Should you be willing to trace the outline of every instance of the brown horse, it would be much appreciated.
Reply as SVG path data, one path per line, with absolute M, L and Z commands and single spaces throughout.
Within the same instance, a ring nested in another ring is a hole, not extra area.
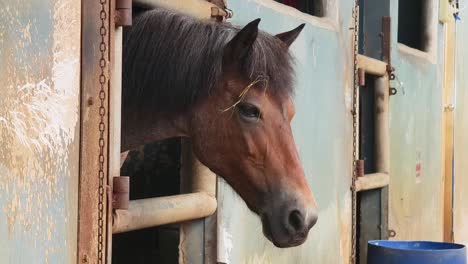
M 304 24 L 291 31 L 274 36 L 258 30 L 259 18 L 240 29 L 227 24 L 199 20 L 165 10 L 159 9 L 146 12 L 136 18 L 133 25 L 124 35 L 122 138 L 122 151 L 126 151 L 143 144 L 172 137 L 191 137 L 194 152 L 201 162 L 226 180 L 242 197 L 250 209 L 261 217 L 265 236 L 280 248 L 300 245 L 306 240 L 309 229 L 317 222 L 317 211 L 314 197 L 308 186 L 293 138 L 290 124 L 295 112 L 292 99 L 293 89 L 293 62 L 288 48 L 303 29 Z

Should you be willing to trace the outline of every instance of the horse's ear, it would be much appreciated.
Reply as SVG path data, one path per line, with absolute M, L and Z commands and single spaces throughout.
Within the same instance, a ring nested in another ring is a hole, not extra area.
M 306 24 L 302 24 L 297 27 L 298 28 L 293 29 L 293 30 L 278 34 L 275 36 L 278 38 L 284 43 L 285 43 L 288 48 L 293 42 L 294 42 L 301 32 L 305 25 Z
M 242 62 L 248 54 L 251 48 L 257 37 L 258 33 L 258 25 L 261 19 L 259 18 L 249 23 L 234 36 L 232 40 L 229 41 L 224 50 L 223 59 L 223 64 L 230 65 L 237 63 L 238 64 Z

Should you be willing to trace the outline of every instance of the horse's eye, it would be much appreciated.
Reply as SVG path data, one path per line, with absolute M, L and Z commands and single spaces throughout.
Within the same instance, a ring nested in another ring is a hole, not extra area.
M 237 108 L 240 114 L 244 117 L 249 118 L 256 119 L 260 118 L 260 110 L 255 106 L 251 104 L 247 103 L 241 103 L 237 105 Z

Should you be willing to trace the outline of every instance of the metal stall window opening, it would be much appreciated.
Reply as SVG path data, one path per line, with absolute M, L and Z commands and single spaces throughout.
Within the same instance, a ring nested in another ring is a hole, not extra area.
M 424 52 L 433 53 L 437 48 L 436 40 L 437 34 L 438 1 L 432 0 L 411 0 L 413 1 L 398 0 L 398 25 L 397 42 L 407 47 Z
M 391 43 L 390 39 L 391 33 L 390 4 L 389 0 L 357 0 L 358 17 L 357 30 L 355 44 L 356 62 L 355 104 L 354 108 L 355 120 L 355 161 L 353 207 L 353 242 L 354 256 L 353 263 L 367 263 L 367 240 L 388 239 L 388 198 L 389 174 L 389 96 L 396 91 L 389 86 L 390 76 L 394 76 L 391 61 Z
M 320 17 L 324 17 L 326 14 L 325 9 L 326 5 L 326 1 L 320 0 L 275 0 L 275 1 L 295 8 L 301 11 L 302 12 L 315 16 Z
M 417 0 L 407 1 L 403 0 L 398 2 L 398 42 L 406 45 L 413 48 L 423 51 L 427 51 L 427 42 L 425 34 L 425 29 L 427 26 L 427 17 L 428 0 Z
M 168 196 L 131 200 L 125 205 L 125 201 L 119 204 L 122 195 L 128 197 L 128 186 L 125 187 L 126 178 L 114 177 L 113 201 L 117 201 L 118 207 L 123 204 L 125 208 L 113 208 L 110 225 L 112 229 L 112 234 L 117 234 L 159 226 L 184 222 L 192 220 L 205 218 L 214 214 L 217 208 L 216 191 L 216 175 L 198 161 L 191 152 L 190 140 L 182 140 L 180 164 L 181 189 L 187 193 Z M 109 170 L 112 176 L 120 175 L 120 169 L 126 157 L 120 153 L 120 129 L 122 50 L 122 27 L 116 27 L 114 40 L 115 52 L 113 86 L 110 101 L 110 108 L 114 110 L 110 114 L 110 140 L 112 145 L 110 154 L 113 160 Z M 153 0 L 137 0 L 133 4 L 146 9 L 161 7 L 192 15 L 196 17 L 221 21 L 229 15 L 223 8 L 204 0 L 183 0 L 175 1 Z M 182 253 L 188 245 L 182 244 L 184 232 L 180 232 L 179 260 L 184 258 Z M 180 230 L 190 229 L 190 225 L 181 223 Z M 109 263 L 111 264 L 112 246 L 108 246 Z M 204 237 L 200 237 L 202 244 Z M 124 182 L 123 186 L 119 185 Z

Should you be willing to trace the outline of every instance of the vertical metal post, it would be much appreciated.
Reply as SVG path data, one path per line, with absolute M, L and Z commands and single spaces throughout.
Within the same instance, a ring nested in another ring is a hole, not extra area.
M 103 264 L 107 262 L 108 245 L 110 234 L 108 223 L 109 217 L 108 211 L 109 199 L 109 104 L 109 89 L 111 81 L 110 73 L 112 69 L 109 68 L 112 55 L 110 43 L 113 35 L 112 12 L 113 1 L 104 0 L 100 1 L 88 0 L 82 0 L 82 49 L 81 94 L 81 117 L 80 125 L 81 129 L 80 160 L 80 170 L 78 250 L 78 263 L 96 263 Z
M 353 171 L 352 178 L 351 194 L 352 198 L 352 216 L 351 244 L 351 249 L 350 264 L 356 264 L 357 248 L 357 192 L 356 188 L 357 172 L 356 168 L 359 157 L 359 84 L 358 61 L 359 37 L 359 5 L 358 0 L 355 0 L 353 12 L 354 25 L 353 32 L 353 48 L 354 74 L 353 97 L 353 108 L 352 112 L 353 116 L 353 162 L 352 167 Z
M 216 214 L 205 218 L 181 224 L 180 229 L 179 263 L 191 263 L 195 264 L 214 263 L 206 261 L 212 258 L 212 251 L 215 251 L 216 245 L 211 238 L 216 237 L 212 232 L 216 230 L 213 226 L 213 219 L 216 219 Z M 213 197 L 216 197 L 216 175 L 198 161 L 192 151 L 190 140 L 182 139 L 181 170 L 181 191 L 184 193 L 199 192 L 203 192 Z
M 386 75 L 376 80 L 375 91 L 375 128 L 376 150 L 377 154 L 376 159 L 376 169 L 380 172 L 390 174 L 390 153 L 389 108 L 389 82 L 388 75 Z M 381 239 L 388 239 L 389 236 L 388 231 L 388 187 L 384 187 L 381 190 L 380 208 L 381 207 L 380 233 Z

